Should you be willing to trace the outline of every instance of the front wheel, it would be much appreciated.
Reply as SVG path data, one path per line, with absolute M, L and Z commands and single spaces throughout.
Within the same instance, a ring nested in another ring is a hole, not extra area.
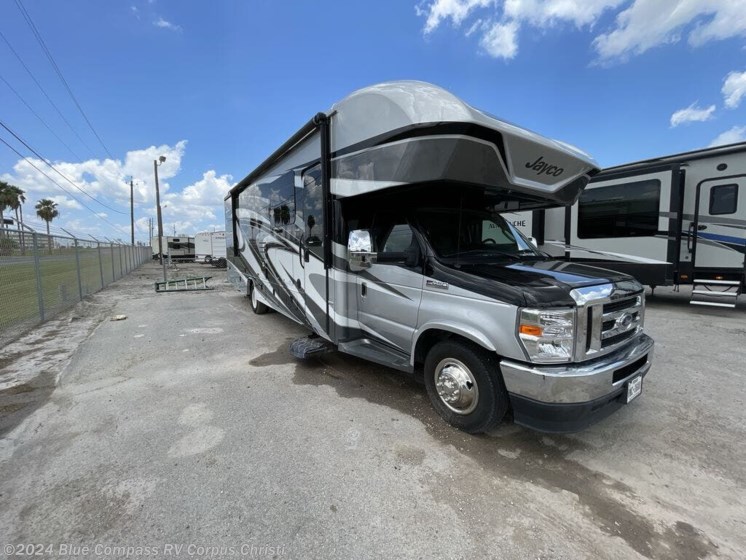
M 250 292 L 249 294 L 251 307 L 253 312 L 258 315 L 264 314 L 268 312 L 269 308 L 264 304 L 258 301 L 255 287 L 252 281 L 249 288 Z
M 452 341 L 443 341 L 434 346 L 427 355 L 424 368 L 426 388 L 433 407 L 444 420 L 453 426 L 468 433 L 482 433 L 491 429 L 501 421 L 508 409 L 508 396 L 501 377 L 497 357 L 475 345 Z

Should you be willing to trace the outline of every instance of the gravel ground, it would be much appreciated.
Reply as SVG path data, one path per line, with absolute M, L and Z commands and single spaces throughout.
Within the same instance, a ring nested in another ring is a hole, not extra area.
M 55 321 L 1 351 L 0 369 L 0 545 L 39 544 L 47 557 L 182 556 L 186 557 L 365 558 L 498 558 L 502 559 L 653 558 L 742 558 L 746 545 L 746 410 L 741 378 L 746 360 L 744 305 L 733 311 L 689 307 L 687 295 L 659 289 L 649 301 L 646 329 L 657 342 L 656 359 L 640 399 L 584 432 L 568 436 L 545 436 L 505 422 L 489 436 L 468 436 L 446 426 L 431 409 L 423 386 L 393 371 L 336 353 L 304 363 L 290 357 L 287 344 L 305 331 L 279 314 L 252 315 L 247 300 L 224 282 L 224 272 L 197 264 L 178 273 L 212 274 L 215 291 L 155 294 L 152 283 L 161 269 L 149 263 Z M 108 320 L 119 313 L 127 320 Z

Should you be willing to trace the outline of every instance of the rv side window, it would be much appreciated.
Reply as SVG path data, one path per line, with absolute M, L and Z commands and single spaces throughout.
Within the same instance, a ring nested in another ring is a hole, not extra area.
M 601 238 L 653 236 L 657 234 L 660 202 L 660 188 L 661 184 L 659 180 L 646 180 L 636 182 L 597 188 L 591 188 L 583 192 L 579 200 L 577 230 L 579 239 Z
M 718 185 L 711 188 L 710 192 L 709 215 L 715 215 L 733 214 L 737 211 L 738 188 L 738 184 L 728 184 L 726 185 Z

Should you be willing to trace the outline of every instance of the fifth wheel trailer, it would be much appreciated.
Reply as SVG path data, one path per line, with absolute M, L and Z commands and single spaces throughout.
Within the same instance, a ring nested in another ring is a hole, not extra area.
M 511 221 L 520 223 L 522 231 L 536 239 L 540 249 L 556 257 L 598 266 L 631 274 L 644 284 L 653 286 L 693 284 L 691 304 L 735 307 L 736 299 L 746 284 L 746 142 L 651 159 L 605 169 L 594 177 L 577 202 L 569 207 L 512 214 Z
M 162 242 L 163 252 L 164 256 L 174 259 L 178 259 L 185 260 L 194 259 L 195 253 L 195 242 L 193 237 L 183 236 L 176 237 L 168 236 L 162 236 Z M 151 246 L 154 259 L 159 258 L 158 250 L 159 250 L 158 236 L 154 236 L 151 240 Z
M 642 284 L 625 274 L 547 258 L 501 214 L 573 204 L 598 166 L 580 150 L 509 124 L 474 108 L 443 89 L 422 82 L 406 81 L 381 84 L 358 90 L 306 124 L 228 193 L 225 204 L 229 278 L 249 296 L 251 307 L 259 316 L 272 308 L 310 329 L 312 336 L 294 341 L 290 350 L 299 358 L 335 349 L 421 377 L 435 410 L 451 425 L 474 434 L 494 427 L 511 408 L 515 422 L 549 432 L 577 431 L 638 397 L 652 361 L 654 343 L 643 331 L 645 302 Z

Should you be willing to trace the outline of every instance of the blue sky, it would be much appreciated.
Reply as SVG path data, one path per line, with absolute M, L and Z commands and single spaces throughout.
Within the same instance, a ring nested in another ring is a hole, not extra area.
M 162 154 L 168 159 L 161 169 L 165 229 L 183 234 L 222 227 L 222 198 L 227 189 L 249 172 L 308 119 L 359 87 L 393 79 L 418 79 L 438 84 L 478 107 L 514 123 L 579 146 L 605 166 L 746 139 L 746 11 L 743 0 L 383 0 L 374 2 L 226 1 L 129 0 L 123 2 L 18 0 L 26 9 L 103 144 L 99 142 L 59 80 L 14 1 L 0 2 L 0 30 L 71 125 L 64 122 L 1 38 L 0 74 L 63 141 L 51 133 L 4 82 L 0 79 L 0 119 L 91 197 L 87 196 L 49 168 L 1 127 L 0 136 L 71 192 L 66 194 L 0 142 L 0 178 L 27 190 L 26 216 L 33 216 L 33 204 L 44 196 L 56 199 L 62 213 L 56 223 L 78 233 L 128 239 L 129 209 L 127 179 L 135 177 L 137 239 L 147 239 L 147 219 L 154 216 L 153 159 Z

